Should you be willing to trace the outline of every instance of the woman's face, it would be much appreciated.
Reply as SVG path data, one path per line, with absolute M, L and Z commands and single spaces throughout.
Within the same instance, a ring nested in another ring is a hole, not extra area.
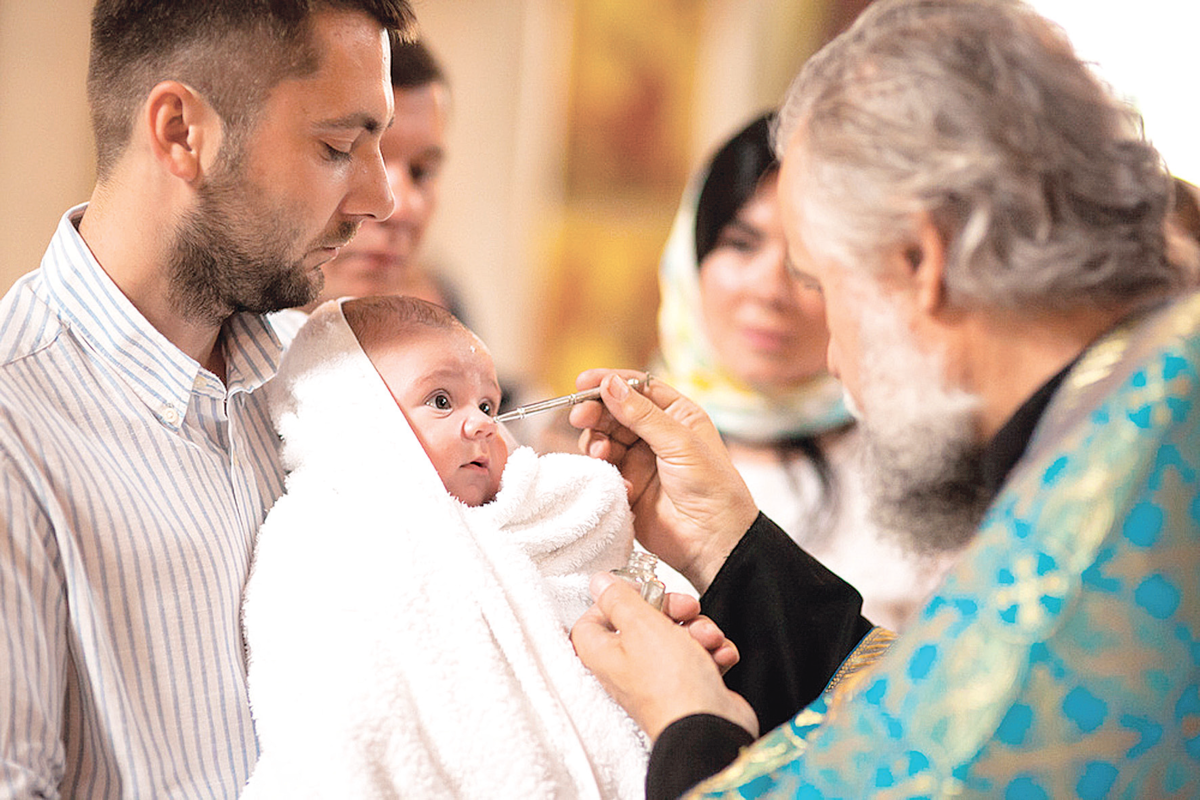
M 790 388 L 825 371 L 828 337 L 820 292 L 803 286 L 787 271 L 786 246 L 777 199 L 777 173 L 766 176 L 757 191 L 720 232 L 715 247 L 700 264 L 700 285 L 702 310 L 708 334 L 722 367 L 753 388 L 769 393 Z

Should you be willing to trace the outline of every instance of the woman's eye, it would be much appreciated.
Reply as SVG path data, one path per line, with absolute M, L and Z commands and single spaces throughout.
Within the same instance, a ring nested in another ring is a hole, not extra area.
M 753 252 L 758 248 L 758 241 L 744 235 L 734 234 L 724 234 L 719 237 L 716 246 L 720 248 L 726 248 L 741 253 L 749 253 Z

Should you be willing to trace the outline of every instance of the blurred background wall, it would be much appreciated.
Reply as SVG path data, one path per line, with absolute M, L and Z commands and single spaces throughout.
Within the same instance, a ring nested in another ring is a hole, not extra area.
M 451 278 L 464 299 L 470 323 L 491 347 L 502 373 L 553 391 L 569 391 L 576 373 L 587 366 L 642 366 L 654 345 L 657 261 L 685 182 L 717 142 L 753 115 L 775 104 L 806 57 L 854 17 L 867 0 L 413 0 L 424 36 L 445 67 L 452 87 L 453 109 L 441 204 L 424 248 L 425 260 Z M 62 212 L 89 195 L 95 174 L 84 90 L 91 0 L 0 0 L 0 283 L 0 291 L 37 264 Z M 1173 30 L 1187 30 L 1197 14 L 1194 1 L 1143 0 L 1152 13 L 1188 17 L 1130 27 L 1130 5 L 1096 0 L 1045 0 L 1065 25 L 1085 18 L 1091 52 L 1149 52 L 1152 82 L 1177 100 L 1173 105 L 1191 116 L 1171 136 L 1189 135 L 1193 160 L 1198 146 L 1193 68 L 1171 78 L 1171 58 L 1178 64 L 1190 50 L 1153 47 Z
M 452 275 L 462 290 L 475 326 L 491 344 L 503 369 L 558 392 L 570 390 L 579 369 L 599 365 L 642 367 L 654 346 L 658 259 L 687 178 L 713 145 L 753 115 L 776 104 L 803 60 L 864 3 L 818 0 L 455 0 L 416 0 L 416 11 L 427 39 L 449 70 L 454 104 L 442 205 L 425 252 L 435 265 Z
M 69 206 L 88 199 L 94 180 L 94 154 L 85 90 L 91 0 L 0 0 L 0 254 L 0 290 L 6 291 L 14 280 L 38 265 L 60 216 Z

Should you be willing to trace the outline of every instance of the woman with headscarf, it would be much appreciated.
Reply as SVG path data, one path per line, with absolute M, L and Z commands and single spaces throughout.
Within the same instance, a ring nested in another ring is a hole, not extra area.
M 778 167 L 770 140 L 771 114 L 759 116 L 720 147 L 686 191 L 663 255 L 660 272 L 659 351 L 650 371 L 697 402 L 711 416 L 759 507 L 798 543 L 858 589 L 864 597 L 864 616 L 897 631 L 937 582 L 953 554 L 915 551 L 871 521 L 855 468 L 857 433 L 838 381 L 826 371 L 827 332 L 821 295 L 789 273 L 786 242 L 776 200 Z

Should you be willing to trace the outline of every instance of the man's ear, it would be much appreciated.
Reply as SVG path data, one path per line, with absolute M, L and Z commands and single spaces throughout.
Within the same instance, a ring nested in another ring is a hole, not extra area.
M 159 83 L 151 90 L 146 107 L 146 122 L 152 151 L 157 161 L 171 174 L 190 183 L 202 174 L 204 167 L 212 161 L 221 142 L 221 119 L 203 97 L 192 88 L 180 82 L 170 80 Z
M 915 299 L 918 307 L 931 314 L 941 310 L 945 302 L 945 244 L 941 234 L 927 214 L 922 214 L 918 220 L 917 241 L 908 245 L 904 252 L 904 258 L 915 286 Z

